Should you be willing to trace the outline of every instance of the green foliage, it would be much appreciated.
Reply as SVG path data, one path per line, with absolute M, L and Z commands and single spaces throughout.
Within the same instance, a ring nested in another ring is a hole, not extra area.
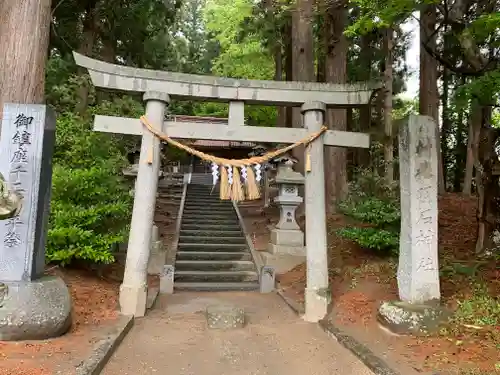
M 457 88 L 454 94 L 454 99 L 456 102 L 458 107 L 462 109 L 467 107 L 471 100 L 476 100 L 485 105 L 491 105 L 498 102 L 500 99 L 500 70 L 492 71 L 469 80 L 467 84 Z
M 339 204 L 339 210 L 347 216 L 357 221 L 368 225 L 343 228 L 336 232 L 341 236 L 350 239 L 365 248 L 371 249 L 381 254 L 392 255 L 397 254 L 399 243 L 400 211 L 400 207 L 397 192 L 397 185 L 393 184 L 387 184 L 384 179 L 369 170 L 359 170 L 356 179 L 351 185 L 348 198 Z
M 407 100 L 409 99 L 396 98 L 394 101 L 394 105 L 392 113 L 392 117 L 394 121 L 400 120 L 404 119 L 411 114 L 418 114 L 419 103 L 417 99 Z
M 92 132 L 91 122 L 66 111 L 60 115 L 57 122 L 56 143 L 54 159 L 51 206 L 46 257 L 47 261 L 64 265 L 76 260 L 108 263 L 114 260 L 112 252 L 113 245 L 124 240 L 131 214 L 131 198 L 128 193 L 128 188 L 120 172 L 125 163 L 123 143 L 109 135 Z M 106 102 L 102 112 L 112 112 L 110 104 Z
M 219 56 L 213 61 L 213 73 L 222 76 L 235 78 L 256 79 L 272 79 L 274 75 L 274 65 L 272 57 L 262 45 L 259 35 L 253 34 L 246 35 L 242 38 L 240 37 L 244 20 L 252 15 L 253 2 L 249 0 L 211 0 L 206 3 L 204 11 L 205 26 L 215 40 L 217 40 L 220 46 L 220 51 Z
M 123 156 L 118 152 L 114 152 L 117 148 L 112 139 L 109 135 L 91 131 L 91 121 L 86 121 L 75 115 L 69 112 L 61 114 L 57 121 L 56 146 L 54 156 L 54 162 L 58 165 L 68 168 L 112 167 L 115 174 L 123 162 Z
M 124 241 L 131 210 L 131 199 L 128 195 L 126 187 L 120 177 L 110 174 L 112 168 L 108 169 L 102 167 L 81 168 L 73 169 L 56 166 L 53 172 L 53 183 L 50 222 L 46 257 L 48 261 L 60 263 L 64 265 L 76 259 L 100 263 L 111 263 L 114 259 L 111 251 L 114 244 Z
M 399 243 L 399 239 L 398 234 L 393 231 L 390 231 L 377 228 L 366 228 L 352 227 L 350 228 L 343 228 L 337 231 L 337 234 L 345 238 L 352 240 L 364 248 L 368 248 L 384 254 L 396 254 Z
M 51 54 L 56 53 L 67 61 L 72 60 L 71 55 L 72 50 L 81 50 L 83 45 L 92 40 L 93 48 L 85 54 L 107 56 L 108 60 L 125 61 L 127 65 L 148 68 L 173 68 L 177 62 L 176 50 L 173 48 L 175 37 L 171 30 L 175 23 L 177 14 L 182 4 L 181 0 L 100 0 L 88 1 L 67 0 L 54 2 L 51 41 Z
M 358 7 L 362 10 L 360 15 L 356 21 L 345 30 L 346 35 L 351 36 L 358 34 L 366 34 L 371 32 L 376 29 L 381 29 L 391 27 L 406 20 L 416 11 L 420 9 L 423 5 L 437 3 L 437 0 L 350 0 L 351 6 Z
M 356 200 L 355 199 L 347 200 L 339 204 L 339 207 L 342 212 L 346 213 L 355 220 L 380 226 L 391 226 L 398 225 L 400 220 L 400 209 L 396 202 L 389 200 L 384 200 L 374 197 L 367 197 Z
M 216 41 L 220 48 L 218 56 L 212 60 L 212 74 L 223 77 L 246 79 L 272 80 L 274 76 L 274 62 L 272 56 L 263 44 L 261 36 L 257 33 L 244 33 L 245 20 L 252 17 L 254 2 L 247 0 L 208 0 L 203 10 L 206 30 L 211 37 L 211 42 Z M 275 107 L 263 106 L 247 106 L 245 112 L 246 120 L 249 125 L 264 125 L 271 126 L 276 122 L 277 113 Z M 209 110 L 217 107 L 210 105 L 202 107 L 201 112 L 195 111 L 196 115 L 212 115 Z M 213 116 L 222 111 L 213 111 Z
M 470 297 L 462 301 L 458 301 L 458 307 L 452 318 L 452 322 L 457 325 L 470 324 L 480 326 L 484 326 L 497 327 L 500 323 L 500 299 L 496 296 L 491 296 L 486 285 L 480 284 L 475 286 L 473 293 Z

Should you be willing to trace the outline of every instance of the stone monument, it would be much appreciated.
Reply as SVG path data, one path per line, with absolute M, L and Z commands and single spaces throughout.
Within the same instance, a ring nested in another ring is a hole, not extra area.
M 397 275 L 400 301 L 383 303 L 379 311 L 380 320 L 396 333 L 415 333 L 428 332 L 438 327 L 441 320 L 445 313 L 439 306 L 440 298 L 438 255 L 438 217 L 437 184 L 438 162 L 437 143 L 435 133 L 436 125 L 430 117 L 412 115 L 400 125 L 399 142 L 401 207 L 401 226 L 398 270 Z
M 2 152 L 0 156 L 0 171 L 12 187 L 22 198 L 22 207 L 17 215 L 0 223 L 0 281 L 3 297 L 0 309 L 0 340 L 15 340 L 44 339 L 61 335 L 67 331 L 71 324 L 71 300 L 69 292 L 63 280 L 59 278 L 44 275 L 45 259 L 45 251 L 51 189 L 52 162 L 55 140 L 55 118 L 50 108 L 44 105 L 4 104 L 0 143 Z

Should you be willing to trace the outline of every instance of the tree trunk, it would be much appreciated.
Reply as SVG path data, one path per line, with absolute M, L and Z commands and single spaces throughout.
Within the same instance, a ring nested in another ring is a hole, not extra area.
M 23 0 L 9 1 L 5 0 L 0 3 L 0 50 L 2 54 L 0 61 L 0 119 L 2 115 L 4 102 L 38 104 L 44 103 L 45 70 L 50 33 L 51 0 Z
M 459 111 L 457 121 L 456 132 L 455 136 L 456 140 L 456 146 L 454 151 L 455 163 L 454 177 L 454 181 L 453 192 L 459 192 L 463 190 L 461 188 L 464 175 L 465 163 L 467 152 L 467 147 L 464 143 L 464 116 L 463 111 Z
M 441 99 L 442 107 L 442 120 L 441 143 L 441 151 L 442 157 L 443 171 L 447 171 L 447 167 L 449 164 L 449 154 L 448 141 L 452 126 L 449 113 L 449 84 L 450 76 L 447 68 L 443 68 L 443 91 Z M 445 180 L 447 180 L 446 172 L 445 174 Z M 458 138 L 457 140 L 457 149 L 458 147 Z
M 275 68 L 274 81 L 283 81 L 283 59 L 282 40 L 280 40 L 284 30 L 280 30 L 276 25 L 275 30 L 276 40 L 273 41 L 272 46 Z M 277 114 L 276 127 L 286 127 L 286 107 L 279 106 L 277 108 Z M 273 24 L 277 25 L 276 11 L 272 0 L 266 0 L 266 10 L 268 14 L 268 18 Z
M 346 38 L 343 34 L 346 22 L 347 14 L 347 10 L 345 4 L 331 6 L 325 11 L 324 26 L 324 33 L 323 37 L 325 49 L 325 81 L 330 83 L 345 84 L 347 81 L 347 51 L 348 43 Z M 348 190 L 347 184 L 346 151 L 344 148 L 334 147 L 330 147 L 325 150 L 326 157 L 325 162 L 326 166 L 326 208 L 328 213 L 332 213 L 336 211 L 337 204 L 346 197 Z M 329 109 L 327 112 L 327 124 L 330 129 L 341 130 L 347 130 L 347 113 L 345 109 Z
M 293 81 L 293 59 L 292 36 L 292 18 L 291 14 L 287 14 L 283 29 L 284 29 L 283 35 L 284 55 L 284 65 L 285 81 Z M 293 111 L 292 107 L 285 107 L 286 127 L 292 127 L 293 123 Z
M 325 72 L 326 66 L 325 51 L 325 47 L 324 40 L 320 37 L 317 43 L 316 50 L 316 82 L 325 82 Z M 317 31 L 318 35 L 324 35 L 324 17 L 325 19 L 324 12 L 321 8 L 325 8 L 322 1 L 318 1 L 318 9 L 319 9 L 316 20 L 318 30 Z
M 83 29 L 82 42 L 78 50 L 79 53 L 89 57 L 93 57 L 93 51 L 97 35 L 96 18 L 96 8 L 97 1 L 88 1 L 85 17 L 82 23 Z M 78 101 L 75 108 L 78 113 L 83 114 L 86 110 L 88 106 L 89 84 L 85 84 L 80 86 L 77 90 Z M 87 74 L 87 69 L 79 67 L 77 72 L 81 75 Z
M 117 63 L 116 62 L 116 41 L 112 40 L 108 38 L 104 38 L 101 36 L 102 47 L 99 53 L 100 57 L 100 60 L 113 64 Z M 96 102 L 101 103 L 104 101 L 112 101 L 114 94 L 112 91 L 104 89 L 98 89 L 96 92 Z M 141 62 L 144 59 L 140 58 Z
M 394 179 L 394 150 L 392 128 L 393 130 L 392 113 L 393 87 L 393 55 L 394 33 L 392 28 L 390 28 L 385 31 L 384 42 L 385 46 L 385 58 L 384 81 L 385 85 L 384 106 L 384 154 L 385 178 L 388 183 L 392 183 Z
M 372 63 L 371 38 L 371 34 L 363 34 L 360 39 L 360 62 L 361 68 L 359 77 L 360 81 L 368 81 L 371 79 Z M 371 106 L 364 106 L 359 109 L 359 132 L 370 132 L 371 114 Z M 370 150 L 357 148 L 355 150 L 357 162 L 357 166 L 361 168 L 368 168 L 370 164 Z
M 106 38 L 101 38 L 101 41 L 103 45 L 103 47 L 100 53 L 101 57 L 102 60 L 106 62 L 114 64 L 115 62 L 116 64 L 116 41 Z
M 297 0 L 292 15 L 292 56 L 293 80 L 298 81 L 309 82 L 314 81 L 314 59 L 313 36 L 312 22 L 313 18 L 313 2 L 309 0 Z M 304 147 L 298 147 L 294 149 L 294 156 L 298 159 L 297 170 L 304 174 Z M 292 126 L 296 128 L 304 127 L 300 108 L 293 108 L 293 117 Z
M 274 79 L 276 81 L 283 81 L 283 55 L 281 45 L 278 41 L 274 47 L 275 72 Z M 277 109 L 277 116 L 276 127 L 286 127 L 287 122 L 286 115 L 286 107 L 278 106 Z
M 463 194 L 471 195 L 472 191 L 472 184 L 474 173 L 474 167 L 477 161 L 476 158 L 479 142 L 480 133 L 481 129 L 482 115 L 481 107 L 478 102 L 473 102 L 471 106 L 469 122 L 468 140 L 467 147 L 467 154 L 465 174 L 463 188 Z
M 419 110 L 420 114 L 429 116 L 434 119 L 436 127 L 436 133 L 438 149 L 438 190 L 440 194 L 444 193 L 446 189 L 444 178 L 443 167 L 441 156 L 440 145 L 439 114 L 439 106 L 438 75 L 437 62 L 421 45 L 420 52 L 420 75 Z M 426 42 L 428 37 L 434 32 L 436 21 L 436 9 L 435 5 L 428 5 L 421 11 L 420 36 L 421 43 Z M 436 38 L 432 37 L 427 43 L 430 48 L 435 49 L 436 43 Z
M 496 246 L 493 241 L 494 231 L 498 229 L 499 225 L 500 209 L 498 202 L 498 198 L 500 194 L 499 174 L 496 170 L 499 164 L 497 155 L 495 151 L 495 145 L 500 133 L 499 130 L 491 127 L 491 115 L 492 111 L 491 107 L 481 107 L 481 129 L 479 135 L 478 147 L 475 156 L 477 160 L 477 174 L 478 208 L 477 213 L 478 223 L 476 247 L 476 253 L 481 254 L 487 251 L 493 250 Z

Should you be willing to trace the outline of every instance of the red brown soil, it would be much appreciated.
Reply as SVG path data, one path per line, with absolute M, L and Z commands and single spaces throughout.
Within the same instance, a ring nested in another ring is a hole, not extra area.
M 118 282 L 104 280 L 87 271 L 77 270 L 62 270 L 56 269 L 48 272 L 63 278 L 70 290 L 73 301 L 73 324 L 71 330 L 65 335 L 59 338 L 42 341 L 10 342 L 0 342 L 0 375 L 50 375 L 61 364 L 71 364 L 80 361 L 85 353 L 90 351 L 98 336 L 100 330 L 113 322 L 117 318 Z
M 404 373 L 418 373 L 436 370 L 457 374 L 461 368 L 475 368 L 493 373 L 500 360 L 500 327 L 478 328 L 452 327 L 437 337 L 424 337 L 394 336 L 381 329 L 376 319 L 377 310 L 382 301 L 397 300 L 397 285 L 396 276 L 397 260 L 380 257 L 348 240 L 342 239 L 335 235 L 336 230 L 346 225 L 347 219 L 340 215 L 329 218 L 329 268 L 333 307 L 329 318 L 340 328 L 357 339 Z M 467 265 L 477 264 L 477 258 L 474 253 L 476 236 L 476 199 L 454 194 L 448 194 L 439 199 L 439 244 L 441 271 L 441 289 L 444 303 L 453 308 L 459 300 L 470 294 L 472 282 L 470 277 L 447 271 L 452 263 Z M 306 275 L 305 265 L 301 264 L 286 274 L 277 276 L 281 286 L 287 297 L 303 304 Z M 269 237 L 262 228 L 277 220 L 277 212 L 273 210 L 265 213 L 259 212 L 251 214 L 250 207 L 246 209 L 248 231 L 256 233 L 257 243 L 268 243 Z M 478 268 L 478 277 L 488 285 L 493 296 L 500 296 L 500 265 L 492 261 Z

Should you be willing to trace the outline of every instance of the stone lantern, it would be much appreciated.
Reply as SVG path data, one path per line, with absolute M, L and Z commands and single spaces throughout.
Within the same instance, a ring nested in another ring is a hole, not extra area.
M 293 170 L 292 167 L 297 161 L 290 156 L 286 155 L 273 160 L 278 166 L 275 182 L 278 186 L 279 192 L 278 196 L 274 198 L 274 202 L 280 207 L 280 219 L 276 226 L 271 230 L 271 242 L 268 247 L 268 251 L 272 254 L 281 254 L 301 256 L 305 256 L 304 239 L 304 234 L 297 223 L 295 217 L 295 212 L 298 206 L 303 202 L 303 198 L 299 196 L 299 186 L 304 184 L 304 179 L 303 175 Z

